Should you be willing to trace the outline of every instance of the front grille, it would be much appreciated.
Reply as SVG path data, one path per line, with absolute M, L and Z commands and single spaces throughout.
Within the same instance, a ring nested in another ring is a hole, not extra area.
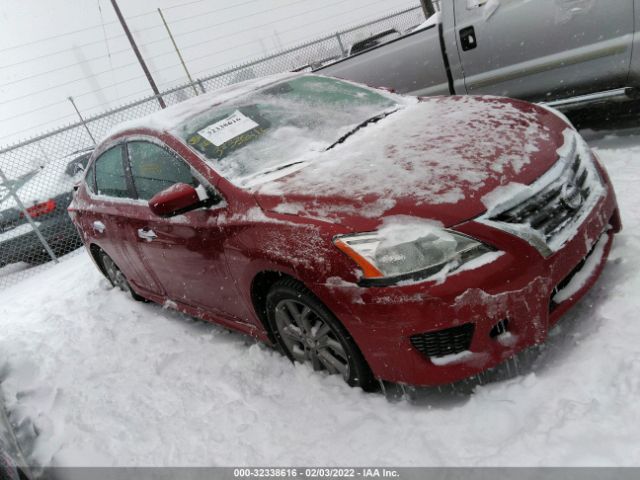
M 460 353 L 469 350 L 474 332 L 475 328 L 474 324 L 469 323 L 455 327 L 434 332 L 425 333 L 411 336 L 410 339 L 411 343 L 415 348 L 428 357 L 442 357 Z
M 584 221 L 604 192 L 604 187 L 588 146 L 575 134 L 567 134 L 566 143 L 557 165 L 528 188 L 534 193 L 518 203 L 495 209 L 480 220 L 501 228 L 530 242 L 546 257 L 557 251 L 570 239 L 577 230 L 577 226 Z
M 560 179 L 519 205 L 493 218 L 493 220 L 512 224 L 526 224 L 541 234 L 547 243 L 551 243 L 553 239 L 576 215 L 584 205 L 591 193 L 588 180 L 590 174 L 583 164 L 582 159 L 578 154 L 574 161 L 563 173 Z

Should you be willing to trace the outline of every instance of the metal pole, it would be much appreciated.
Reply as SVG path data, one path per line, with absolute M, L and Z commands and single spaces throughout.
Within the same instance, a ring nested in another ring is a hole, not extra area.
M 89 129 L 84 119 L 76 105 L 74 101 L 73 97 L 69 96 L 68 99 L 70 101 L 74 108 L 84 127 L 92 141 L 93 141 L 94 145 L 98 145 L 95 139 Z
M 133 50 L 148 80 L 152 90 L 157 97 L 159 103 L 162 109 L 166 108 L 166 105 L 149 71 L 130 31 L 116 1 L 117 0 L 111 0 L 112 5 L 121 24 L 125 32 Z
M 160 8 L 157 8 L 158 12 L 166 29 L 169 36 L 178 56 L 186 74 L 189 81 L 193 89 L 196 96 L 199 95 L 189 71 L 179 49 L 177 45 L 170 29 Z
M 426 20 L 436 13 L 432 0 L 421 0 L 422 7 L 425 15 Z
M 206 93 L 206 90 L 203 83 L 201 79 L 198 79 L 197 81 L 202 91 L 202 93 Z
M 10 196 L 12 197 L 24 215 L 28 222 L 35 232 L 38 238 L 43 245 L 50 258 L 57 264 L 58 260 L 56 256 L 46 240 L 39 230 L 36 224 L 24 205 L 21 200 L 13 189 L 1 168 L 0 170 L 0 179 L 2 180 L 2 184 L 6 185 Z
M 339 32 L 336 32 L 335 36 L 337 40 L 343 57 L 346 57 L 348 52 L 347 51 L 345 48 L 340 35 Z

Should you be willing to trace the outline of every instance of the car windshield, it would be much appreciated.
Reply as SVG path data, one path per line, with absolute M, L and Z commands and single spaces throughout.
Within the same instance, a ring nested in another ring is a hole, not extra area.
M 237 185 L 242 185 L 251 177 L 290 165 L 303 162 L 311 156 L 327 149 L 357 126 L 378 115 L 398 108 L 399 97 L 384 92 L 362 87 L 346 82 L 318 76 L 304 76 L 272 85 L 249 95 L 220 105 L 180 125 L 177 134 L 208 160 L 216 171 Z

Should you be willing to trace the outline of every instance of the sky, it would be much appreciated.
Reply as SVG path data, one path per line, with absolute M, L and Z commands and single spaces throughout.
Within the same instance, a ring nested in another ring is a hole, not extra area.
M 68 97 L 73 97 L 83 115 L 89 116 L 151 94 L 151 90 L 119 24 L 109 0 L 1 0 L 0 5 L 0 147 L 78 120 Z M 420 5 L 418 0 L 231 0 L 119 0 L 120 7 L 157 83 L 161 90 L 186 82 L 186 76 L 156 9 L 161 8 L 193 77 L 202 77 L 259 56 L 323 36 L 344 28 L 376 19 L 390 12 Z

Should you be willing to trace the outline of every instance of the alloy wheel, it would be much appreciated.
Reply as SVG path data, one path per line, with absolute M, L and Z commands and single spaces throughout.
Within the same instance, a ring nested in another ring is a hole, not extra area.
M 309 362 L 315 370 L 325 370 L 331 374 L 339 374 L 347 381 L 350 376 L 349 358 L 344 347 L 330 326 L 308 306 L 301 302 L 291 299 L 285 299 L 277 303 L 274 316 L 279 335 L 295 361 L 302 363 Z

